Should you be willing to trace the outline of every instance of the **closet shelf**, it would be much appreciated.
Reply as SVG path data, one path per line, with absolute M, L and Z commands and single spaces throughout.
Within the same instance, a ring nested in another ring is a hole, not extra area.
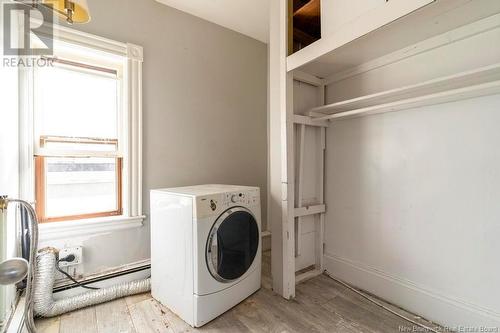
M 500 93 L 500 63 L 473 70 L 420 83 L 343 101 L 338 102 L 310 109 L 308 113 L 315 121 L 322 120 L 329 120 L 403 110 L 413 108 L 461 100 Z
M 383 8 L 380 12 L 362 16 L 344 26 L 332 35 L 326 36 L 302 49 L 287 57 L 287 71 L 299 70 L 320 78 L 328 78 L 352 69 L 360 65 L 444 33 L 500 12 L 500 1 L 494 0 L 477 1 L 463 0 L 453 1 L 435 1 L 398 19 L 395 15 Z M 391 22 L 384 25 L 385 20 Z

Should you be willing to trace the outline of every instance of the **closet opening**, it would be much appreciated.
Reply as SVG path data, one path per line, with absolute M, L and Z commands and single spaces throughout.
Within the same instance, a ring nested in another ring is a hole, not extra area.
M 321 13 L 320 0 L 289 0 L 289 53 L 291 54 L 313 43 L 321 38 Z

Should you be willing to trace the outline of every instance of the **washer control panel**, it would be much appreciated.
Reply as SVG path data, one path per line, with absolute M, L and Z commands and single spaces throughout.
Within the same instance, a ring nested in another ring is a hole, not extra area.
M 259 198 L 259 194 L 257 192 L 256 194 L 251 192 L 252 191 L 244 191 L 240 192 L 226 193 L 224 196 L 224 204 L 229 207 L 229 206 L 236 205 L 254 205 L 258 203 Z
M 196 214 L 199 218 L 221 213 L 231 207 L 238 206 L 248 207 L 259 204 L 260 198 L 260 192 L 258 188 L 253 190 L 237 191 L 198 197 L 196 204 Z

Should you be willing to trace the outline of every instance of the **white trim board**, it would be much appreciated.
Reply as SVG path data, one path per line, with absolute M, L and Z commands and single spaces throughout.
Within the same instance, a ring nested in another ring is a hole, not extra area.
M 43 223 L 39 225 L 39 241 L 41 242 L 72 237 L 78 237 L 94 235 L 108 233 L 113 231 L 136 228 L 142 227 L 145 216 L 130 217 L 122 216 L 118 216 L 114 217 L 110 217 L 96 218 L 84 220 L 66 221 L 54 223 Z
M 305 72 L 297 70 L 296 70 L 294 71 L 293 72 L 293 79 L 301 82 L 309 84 L 314 86 L 319 87 L 325 84 L 325 80 Z
M 464 300 L 444 295 L 406 279 L 395 276 L 371 266 L 327 253 L 324 257 L 324 265 L 328 275 L 350 283 L 360 289 L 365 290 L 401 307 L 447 327 L 500 327 L 500 314 L 494 310 L 482 307 Z
M 294 189 L 293 170 L 289 168 L 292 164 L 293 155 L 289 154 L 293 143 L 292 133 L 294 124 L 291 118 L 292 114 L 292 99 L 293 77 L 291 73 L 287 73 L 286 64 L 287 9 L 288 5 L 287 0 L 278 0 L 270 2 L 269 80 L 269 148 L 270 152 L 269 167 L 269 179 L 270 187 L 268 212 L 271 217 L 272 247 L 272 278 L 273 291 L 287 299 L 292 298 L 295 294 L 294 235 L 294 225 L 289 221 L 293 214 L 293 203 L 286 198 L 293 198 Z
M 303 125 L 321 127 L 325 127 L 325 128 L 329 126 L 329 123 L 326 121 L 316 120 L 310 116 L 306 116 L 294 114 L 293 116 L 293 120 L 295 124 L 299 124 Z
M 262 231 L 261 233 L 261 237 L 269 237 L 271 236 L 271 232 L 269 231 Z

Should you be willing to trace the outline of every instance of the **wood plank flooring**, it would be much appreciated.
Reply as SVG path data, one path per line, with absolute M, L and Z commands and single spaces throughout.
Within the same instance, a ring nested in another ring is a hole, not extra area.
M 270 264 L 270 252 L 263 254 L 263 287 L 256 293 L 226 313 L 199 329 L 193 329 L 178 317 L 153 299 L 149 293 L 132 296 L 65 314 L 59 317 L 37 320 L 37 326 L 40 333 L 120 333 L 125 332 L 136 333 L 223 332 L 232 333 L 243 332 L 337 332 L 354 333 L 367 332 L 386 333 L 390 332 L 413 331 L 414 325 L 377 306 L 324 275 L 319 276 L 297 285 L 295 300 L 287 301 L 271 291 Z M 392 309 L 432 327 L 436 326 L 411 314 L 392 306 Z

